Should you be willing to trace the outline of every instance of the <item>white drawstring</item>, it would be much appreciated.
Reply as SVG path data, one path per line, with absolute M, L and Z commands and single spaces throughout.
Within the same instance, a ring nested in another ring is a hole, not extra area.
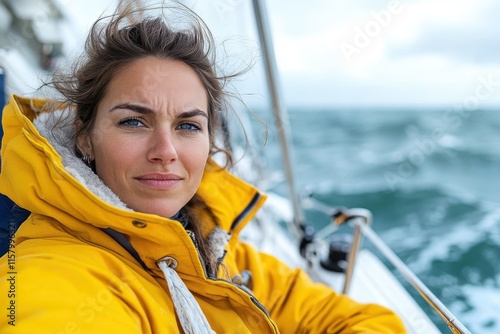
M 164 274 L 166 280 L 168 285 L 177 315 L 181 323 L 182 328 L 186 334 L 216 334 L 211 328 L 203 312 L 194 297 L 174 269 L 178 265 L 174 258 L 167 257 L 157 261 L 157 264 Z

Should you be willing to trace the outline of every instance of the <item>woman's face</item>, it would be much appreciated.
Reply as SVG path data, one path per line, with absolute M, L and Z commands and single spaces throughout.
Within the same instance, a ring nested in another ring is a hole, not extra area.
M 135 61 L 119 71 L 109 84 L 106 94 L 99 105 L 94 126 L 89 135 L 78 138 L 79 149 L 95 159 L 96 173 L 104 182 L 127 206 L 136 211 L 155 214 L 165 217 L 170 217 L 177 213 L 193 196 L 199 187 L 209 153 L 208 112 L 208 101 L 206 91 L 196 72 L 183 62 L 149 57 Z

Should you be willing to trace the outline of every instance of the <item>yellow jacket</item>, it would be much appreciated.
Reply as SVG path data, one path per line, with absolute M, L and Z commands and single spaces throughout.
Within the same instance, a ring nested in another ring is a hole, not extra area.
M 254 188 L 228 173 L 209 164 L 198 192 L 219 219 L 220 227 L 229 237 L 223 264 L 228 272 L 220 272 L 217 278 L 207 278 L 193 242 L 179 222 L 154 215 L 134 212 L 126 207 L 71 153 L 71 144 L 48 140 L 52 127 L 46 119 L 47 113 L 34 112 L 46 102 L 13 96 L 3 112 L 4 135 L 1 154 L 0 191 L 33 213 L 17 232 L 9 253 L 0 260 L 0 303 L 2 311 L 0 333 L 121 333 L 181 333 L 164 276 L 156 264 L 158 259 L 168 256 L 177 259 L 176 271 L 198 302 L 214 331 L 222 333 L 405 333 L 400 318 L 380 306 L 359 304 L 321 284 L 313 283 L 302 270 L 290 268 L 275 258 L 265 254 L 238 240 L 238 233 L 263 203 L 265 197 Z M 138 253 L 147 270 L 121 245 L 105 232 L 106 227 L 121 232 Z M 252 292 L 231 281 L 245 270 L 251 272 Z M 58 126 L 63 127 L 66 119 L 58 119 Z M 34 127 L 34 118 L 41 121 Z

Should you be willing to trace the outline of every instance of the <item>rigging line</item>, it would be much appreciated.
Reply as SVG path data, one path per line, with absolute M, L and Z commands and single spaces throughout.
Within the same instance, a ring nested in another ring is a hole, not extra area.
M 442 318 L 453 333 L 469 334 L 471 333 L 448 309 L 430 290 L 404 263 L 380 238 L 366 223 L 359 221 L 354 221 L 354 225 L 360 229 L 363 235 L 368 238 L 397 269 L 418 292 L 426 301 L 440 316 Z
M 289 145 L 289 125 L 278 81 L 278 76 L 276 62 L 273 47 L 268 18 L 263 0 L 253 0 L 253 8 L 263 56 L 268 89 L 272 100 L 274 116 L 280 140 L 281 150 L 283 157 L 285 174 L 293 209 L 295 233 L 301 239 L 303 235 L 303 228 L 304 216 L 299 201 L 296 190 L 292 159 L 292 151 Z

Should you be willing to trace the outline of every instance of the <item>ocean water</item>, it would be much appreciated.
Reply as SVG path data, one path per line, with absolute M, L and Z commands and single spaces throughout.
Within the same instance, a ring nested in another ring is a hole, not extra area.
M 289 112 L 295 174 L 299 190 L 332 206 L 363 207 L 371 210 L 374 216 L 373 228 L 446 306 L 474 333 L 500 333 L 500 191 L 500 109 L 475 110 L 390 108 L 366 109 L 325 109 L 291 108 Z M 265 168 L 279 175 L 282 167 L 276 133 L 271 126 L 268 141 L 263 151 Z M 424 301 L 408 286 L 411 292 L 444 333 L 449 331 L 432 309 L 426 307 Z M 312 211 L 306 211 L 308 222 L 319 228 L 328 224 L 328 218 Z M 287 191 L 280 177 L 269 189 L 283 194 Z M 264 119 L 272 123 L 271 115 L 263 115 Z

